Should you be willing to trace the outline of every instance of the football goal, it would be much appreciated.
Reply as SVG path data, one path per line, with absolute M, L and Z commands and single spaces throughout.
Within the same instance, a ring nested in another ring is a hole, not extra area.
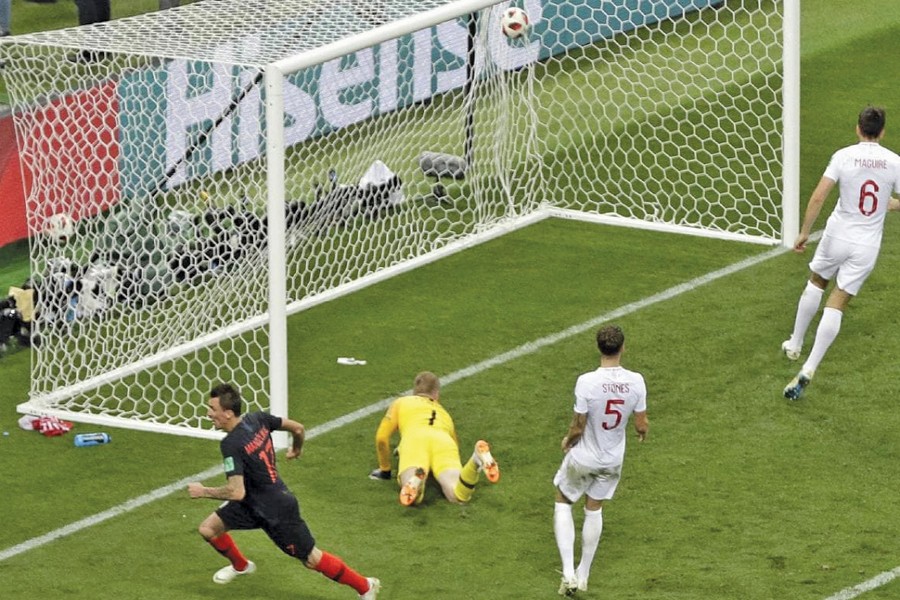
M 566 218 L 773 245 L 791 240 L 798 229 L 799 0 L 401 0 L 247 0 L 240 2 L 205 0 L 182 7 L 90 26 L 4 38 L 0 43 L 2 72 L 13 106 L 31 237 L 31 266 L 39 299 L 30 393 L 17 410 L 97 424 L 217 438 L 205 416 L 205 396 L 214 381 L 234 381 L 246 392 L 251 406 L 286 415 L 289 371 L 287 316 L 545 218 Z M 501 14 L 512 5 L 525 11 L 529 22 L 523 36 L 509 37 L 501 25 Z

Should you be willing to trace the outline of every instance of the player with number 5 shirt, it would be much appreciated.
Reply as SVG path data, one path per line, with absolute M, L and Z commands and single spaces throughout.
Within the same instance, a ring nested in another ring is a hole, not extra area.
M 562 578 L 559 590 L 560 595 L 568 596 L 586 590 L 591 566 L 602 532 L 602 502 L 612 498 L 620 479 L 626 444 L 626 430 L 630 417 L 634 414 L 634 428 L 640 441 L 644 440 L 649 429 L 646 401 L 646 386 L 642 375 L 620 365 L 625 338 L 621 327 L 608 325 L 598 329 L 596 340 L 600 355 L 600 367 L 579 376 L 575 386 L 574 415 L 561 445 L 565 456 L 553 480 L 556 490 L 554 517 L 554 531 L 562 563 Z M 576 568 L 574 562 L 575 527 L 571 506 L 586 495 L 580 564 Z

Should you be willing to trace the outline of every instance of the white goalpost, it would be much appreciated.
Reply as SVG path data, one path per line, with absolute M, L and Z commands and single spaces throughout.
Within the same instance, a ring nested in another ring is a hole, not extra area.
M 17 410 L 84 422 L 201 437 L 219 437 L 205 418 L 204 396 L 215 381 L 233 381 L 250 393 L 251 406 L 287 413 L 289 315 L 546 218 L 569 218 L 763 244 L 789 244 L 799 228 L 799 0 L 403 0 L 249 0 L 242 2 L 205 1 L 110 23 L 0 39 L 1 72 L 11 98 L 26 191 L 32 270 L 39 303 L 30 395 Z M 509 40 L 500 29 L 500 13 L 511 5 L 525 9 L 531 21 L 526 36 Z

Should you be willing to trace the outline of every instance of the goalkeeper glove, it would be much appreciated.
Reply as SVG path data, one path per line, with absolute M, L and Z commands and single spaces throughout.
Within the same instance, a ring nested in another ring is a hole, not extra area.
M 392 475 L 392 470 L 387 470 L 375 469 L 369 474 L 369 478 L 375 480 L 390 480 Z

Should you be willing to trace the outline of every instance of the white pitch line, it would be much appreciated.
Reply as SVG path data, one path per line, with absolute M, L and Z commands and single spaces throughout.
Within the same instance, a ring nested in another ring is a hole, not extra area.
M 596 327 L 603 323 L 625 316 L 647 307 L 670 299 L 716 280 L 756 265 L 786 252 L 784 248 L 780 247 L 743 260 L 635 302 L 623 306 L 594 318 L 561 331 L 524 344 L 511 350 L 447 375 L 441 376 L 441 381 L 446 385 L 481 373 L 492 368 L 533 353 L 546 347 Z M 104 511 L 0 551 L 0 562 L 4 561 L 141 507 L 185 488 L 189 482 L 205 480 L 221 474 L 221 465 L 209 469 L 127 501 Z M 387 408 L 395 396 L 382 400 L 310 429 L 307 434 L 307 440 L 362 419 Z M 839 600 L 835 597 L 827 600 Z M 408 389 L 404 394 L 412 392 Z
M 0 551 L 0 562 L 47 544 L 51 542 L 101 523 L 112 518 L 136 509 L 186 487 L 188 483 L 210 478 L 222 473 L 222 467 L 218 466 L 160 488 L 96 514 L 16 545 Z
M 884 572 L 864 582 L 849 588 L 847 588 L 825 599 L 826 600 L 851 600 L 859 596 L 864 593 L 885 585 L 900 576 L 900 565 L 892 570 Z

